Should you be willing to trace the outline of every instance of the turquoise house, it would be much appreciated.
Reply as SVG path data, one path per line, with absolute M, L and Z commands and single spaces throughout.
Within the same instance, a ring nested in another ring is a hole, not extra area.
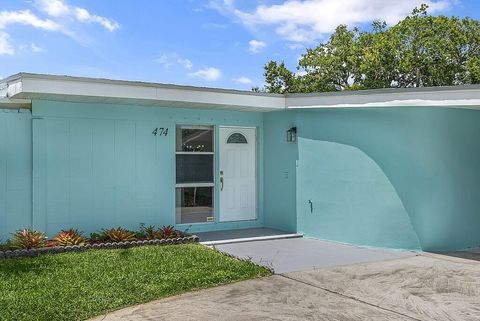
M 16 229 L 28 227 L 47 232 L 51 236 L 63 229 L 73 227 L 88 233 L 101 228 L 119 226 L 135 229 L 139 224 L 172 225 L 191 232 L 266 227 L 301 233 L 310 237 L 366 246 L 424 250 L 452 250 L 480 246 L 480 86 L 375 90 L 351 92 L 281 95 L 125 81 L 20 73 L 0 81 L 0 239 L 5 240 Z

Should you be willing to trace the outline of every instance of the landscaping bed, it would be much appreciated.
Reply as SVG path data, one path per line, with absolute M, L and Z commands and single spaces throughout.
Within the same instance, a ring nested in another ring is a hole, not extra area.
M 66 253 L 29 258 L 17 258 L 0 261 L 0 320 L 81 320 L 124 307 L 168 296 L 236 281 L 270 275 L 271 271 L 247 261 L 238 260 L 198 244 L 180 244 L 182 245 L 146 246 L 123 249 L 116 249 L 100 251 L 93 250 L 77 253 Z
M 100 230 L 99 232 L 91 233 L 89 238 L 85 237 L 82 233 L 75 229 L 62 230 L 54 238 L 49 240 L 45 234 L 41 232 L 28 229 L 20 230 L 12 234 L 12 239 L 4 244 L 0 244 L 0 259 L 12 258 L 69 252 L 78 252 L 90 249 L 106 249 L 125 248 L 148 245 L 171 244 L 181 244 L 185 243 L 198 242 L 198 237 L 187 233 L 175 230 L 172 226 L 164 226 L 160 228 L 153 226 L 145 226 L 141 223 L 139 231 L 131 231 L 120 227 Z

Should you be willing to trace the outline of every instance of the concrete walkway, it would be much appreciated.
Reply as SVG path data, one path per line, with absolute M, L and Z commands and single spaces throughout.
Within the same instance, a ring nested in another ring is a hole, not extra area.
M 267 228 L 248 228 L 244 229 L 225 230 L 202 232 L 193 233 L 198 236 L 201 242 L 206 242 L 226 240 L 232 240 L 239 239 L 260 237 L 269 236 L 279 236 L 291 234 L 286 232 L 275 229 Z
M 347 266 L 283 274 L 265 278 L 246 281 L 190 293 L 120 310 L 98 318 L 94 320 L 166 320 L 170 321 L 201 320 L 322 320 L 336 321 L 371 320 L 475 321 L 480 320 L 480 262 L 472 260 L 466 260 L 454 257 L 422 254 L 417 256 L 386 261 L 365 263 Z
M 245 229 L 240 229 L 216 231 L 194 233 L 200 238 L 200 244 L 212 246 L 216 246 L 225 244 L 240 243 L 260 241 L 282 239 L 301 238 L 302 234 L 291 233 L 269 228 L 249 228 Z
M 275 273 L 282 273 L 311 270 L 328 267 L 347 265 L 366 262 L 387 260 L 415 256 L 415 252 L 363 248 L 349 245 L 306 238 L 296 238 L 292 239 L 286 239 L 240 243 L 228 244 L 214 246 L 219 250 L 231 254 L 238 257 L 249 258 L 253 261 L 260 264 L 274 269 Z

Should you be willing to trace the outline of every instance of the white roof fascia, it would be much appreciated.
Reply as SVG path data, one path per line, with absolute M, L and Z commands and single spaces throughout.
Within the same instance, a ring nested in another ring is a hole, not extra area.
M 8 98 L 11 94 L 15 94 L 19 87 L 19 83 L 21 87 L 21 81 L 15 81 L 10 84 L 6 82 L 0 82 L 0 109 L 12 109 L 27 108 L 31 108 L 31 99 L 14 99 Z
M 457 87 L 442 87 L 422 88 L 400 89 L 374 90 L 370 90 L 351 92 L 293 95 L 287 95 L 286 102 L 287 109 L 311 108 L 353 108 L 388 107 L 449 107 L 475 109 L 480 109 L 480 87 L 476 86 L 459 86 Z
M 191 108 L 192 107 L 208 108 L 209 106 L 213 108 L 243 110 L 253 109 L 263 111 L 280 110 L 285 109 L 285 98 L 281 95 L 255 94 L 240 91 L 157 84 L 87 78 L 59 76 L 28 74 L 19 74 L 16 80 L 9 82 L 7 97 L 18 98 L 41 99 L 60 98 L 65 100 L 82 101 L 82 97 L 87 101 L 103 101 L 124 102 L 152 105 L 160 105 Z
M 244 91 L 151 83 L 91 78 L 36 74 L 20 73 L 5 79 L 0 83 L 0 97 L 7 97 L 11 99 L 27 99 L 23 102 L 33 99 L 60 100 L 79 102 L 89 102 L 148 105 L 181 108 L 195 108 L 246 111 L 271 111 L 287 109 L 328 108 L 419 107 L 425 106 L 459 108 L 480 109 L 480 86 L 476 85 L 470 86 L 388 89 L 349 91 L 327 93 L 289 94 L 285 95 L 258 93 Z

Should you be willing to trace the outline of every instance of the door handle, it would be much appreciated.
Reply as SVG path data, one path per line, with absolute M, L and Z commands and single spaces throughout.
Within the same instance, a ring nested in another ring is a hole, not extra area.
M 223 191 L 224 186 L 224 182 L 223 171 L 220 171 L 220 191 Z

